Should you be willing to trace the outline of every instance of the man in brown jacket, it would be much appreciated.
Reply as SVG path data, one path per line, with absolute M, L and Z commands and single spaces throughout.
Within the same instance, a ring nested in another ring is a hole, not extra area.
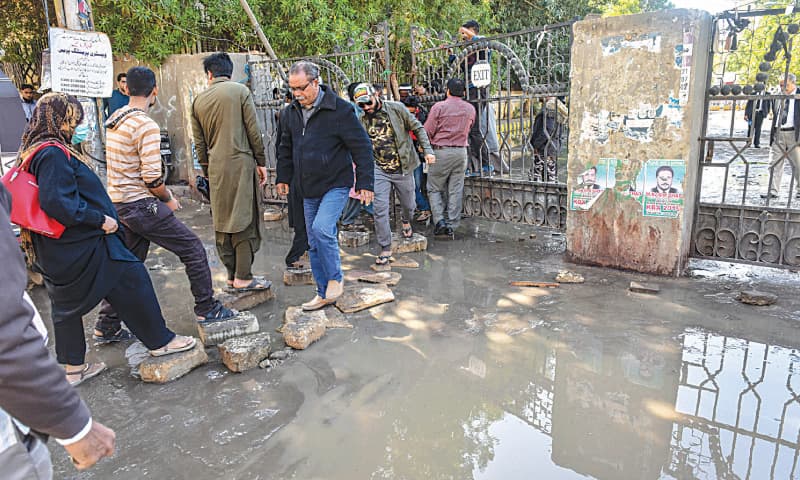
M 217 251 L 228 272 L 228 287 L 236 292 L 269 288 L 270 283 L 258 277 L 253 277 L 251 269 L 255 254 L 261 244 L 258 213 L 258 187 L 266 182 L 266 156 L 260 131 L 257 123 L 255 106 L 250 91 L 243 85 L 230 81 L 233 70 L 233 63 L 227 53 L 215 53 L 205 58 L 203 64 L 210 87 L 196 97 L 192 106 L 192 128 L 196 154 L 205 175 L 209 178 L 212 213 Z

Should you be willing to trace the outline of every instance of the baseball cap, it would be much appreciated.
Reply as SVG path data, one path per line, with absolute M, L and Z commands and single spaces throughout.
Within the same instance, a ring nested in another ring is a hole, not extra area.
M 375 90 L 371 84 L 367 83 L 359 83 L 355 88 L 353 94 L 354 101 L 357 103 L 362 103 L 364 104 L 371 103 Z

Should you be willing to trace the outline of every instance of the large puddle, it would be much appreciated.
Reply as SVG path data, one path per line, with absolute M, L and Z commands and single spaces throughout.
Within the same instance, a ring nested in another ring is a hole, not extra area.
M 354 330 L 329 330 L 325 337 L 275 369 L 231 374 L 216 360 L 169 385 L 145 385 L 130 376 L 123 354 L 125 345 L 90 349 L 90 355 L 110 362 L 111 371 L 80 387 L 96 419 L 117 430 L 117 455 L 80 475 L 70 466 L 62 448 L 52 445 L 57 478 L 306 479 L 739 479 L 796 478 L 800 424 L 799 336 L 794 325 L 796 282 L 778 282 L 756 276 L 735 277 L 707 267 L 708 275 L 675 280 L 564 264 L 552 253 L 563 240 L 540 231 L 532 241 L 526 229 L 467 221 L 470 237 L 453 242 L 430 240 L 428 253 L 409 254 L 422 264 L 418 270 L 397 269 L 404 277 L 394 289 L 398 301 L 350 316 Z M 166 314 L 180 333 L 192 333 L 188 288 L 182 268 L 151 269 Z M 313 296 L 311 288 L 277 286 L 277 300 L 256 309 L 263 331 L 275 331 L 286 308 Z M 277 281 L 288 236 L 281 227 L 268 227 L 256 267 Z M 551 289 L 509 287 L 508 280 L 550 280 L 563 267 L 582 273 L 587 283 Z M 758 283 L 781 296 L 778 306 L 755 308 L 731 300 L 741 287 Z M 627 292 L 630 280 L 660 283 L 661 292 L 654 296 Z M 372 260 L 363 248 L 344 258 L 346 267 L 364 270 Z M 148 265 L 180 265 L 175 258 L 155 252 Z M 283 346 L 276 333 L 275 347 Z

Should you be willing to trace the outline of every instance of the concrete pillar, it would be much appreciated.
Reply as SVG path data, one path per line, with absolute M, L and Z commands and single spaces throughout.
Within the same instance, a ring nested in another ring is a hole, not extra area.
M 707 12 L 681 9 L 635 15 L 585 20 L 575 24 L 571 58 L 572 66 L 568 173 L 567 253 L 570 261 L 664 275 L 679 275 L 685 267 L 688 257 L 698 176 L 699 152 L 712 20 Z

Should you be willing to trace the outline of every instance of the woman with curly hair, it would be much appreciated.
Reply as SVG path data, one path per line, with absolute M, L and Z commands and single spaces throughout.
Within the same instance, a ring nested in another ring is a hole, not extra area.
M 143 264 L 125 246 L 114 207 L 97 175 L 82 160 L 82 156 L 70 146 L 80 143 L 85 135 L 82 106 L 74 96 L 52 92 L 41 98 L 23 135 L 18 163 L 33 154 L 28 169 L 37 179 L 41 207 L 43 211 L 66 227 L 59 239 L 51 238 L 23 229 L 22 244 L 29 258 L 43 273 L 48 294 L 51 299 L 57 361 L 65 365 L 67 380 L 75 386 L 105 370 L 104 362 L 86 363 L 85 358 L 86 346 L 82 318 L 104 298 L 113 305 L 133 334 L 145 344 L 154 357 L 188 350 L 194 347 L 196 341 L 193 337 L 178 336 L 166 327 L 151 281 Z

